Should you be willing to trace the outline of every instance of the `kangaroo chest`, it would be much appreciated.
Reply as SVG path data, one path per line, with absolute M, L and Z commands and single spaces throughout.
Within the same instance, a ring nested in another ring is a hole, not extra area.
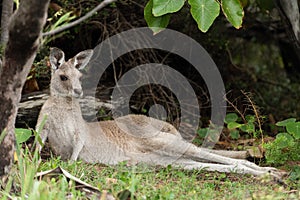
M 48 137 L 50 145 L 55 153 L 56 155 L 61 155 L 62 159 L 69 159 L 78 140 L 84 140 L 82 132 L 85 131 L 85 124 L 82 118 L 80 110 L 77 105 L 72 105 L 56 106 L 55 103 L 50 107 L 46 108 L 45 112 L 48 116 L 46 123 L 46 128 L 49 127 L 49 131 Z

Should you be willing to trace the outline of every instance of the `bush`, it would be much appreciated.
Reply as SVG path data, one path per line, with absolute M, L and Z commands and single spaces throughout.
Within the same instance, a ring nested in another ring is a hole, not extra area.
M 276 165 L 280 165 L 284 164 L 288 161 L 300 161 L 300 122 L 296 122 L 296 118 L 292 118 L 281 121 L 275 124 L 281 129 L 281 132 L 277 134 L 276 139 L 272 142 L 268 143 L 264 145 L 266 150 L 266 157 L 267 163 L 273 164 Z

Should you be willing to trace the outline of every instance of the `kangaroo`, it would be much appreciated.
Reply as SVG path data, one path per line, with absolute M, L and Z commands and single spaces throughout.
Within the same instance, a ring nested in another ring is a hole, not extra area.
M 65 56 L 63 51 L 57 48 L 51 48 L 50 55 L 50 61 L 52 68 L 52 76 L 50 86 L 50 96 L 43 106 L 38 117 L 37 131 L 42 123 L 43 125 L 40 135 L 43 143 L 48 139 L 51 147 L 55 154 L 60 155 L 63 160 L 70 160 L 74 161 L 79 159 L 89 163 L 101 163 L 109 165 L 115 165 L 123 161 L 127 161 L 130 163 L 142 163 L 165 166 L 171 164 L 176 167 L 180 167 L 186 169 L 204 169 L 209 171 L 230 172 L 243 173 L 255 175 L 261 175 L 270 173 L 278 178 L 282 174 L 274 168 L 268 167 L 261 167 L 249 161 L 240 159 L 231 158 L 220 155 L 216 151 L 198 147 L 184 140 L 175 127 L 168 123 L 163 121 L 142 115 L 135 115 L 131 114 L 108 121 L 95 122 L 89 123 L 83 119 L 81 109 L 78 100 L 83 94 L 81 82 L 82 73 L 79 71 L 85 68 L 93 54 L 93 50 L 86 50 L 79 53 L 75 56 L 67 61 L 65 61 Z M 43 123 L 45 116 L 47 116 L 45 123 Z

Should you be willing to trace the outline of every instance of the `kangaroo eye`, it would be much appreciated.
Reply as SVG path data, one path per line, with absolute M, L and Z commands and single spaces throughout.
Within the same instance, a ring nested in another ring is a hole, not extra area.
M 68 80 L 68 77 L 63 75 L 60 75 L 60 77 L 61 81 L 65 81 Z

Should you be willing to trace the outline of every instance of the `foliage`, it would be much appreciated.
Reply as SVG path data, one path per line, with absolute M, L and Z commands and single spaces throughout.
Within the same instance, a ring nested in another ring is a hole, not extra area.
M 29 129 L 20 128 L 16 128 L 15 130 L 16 140 L 17 144 L 21 144 L 25 142 L 31 137 L 32 133 L 33 132 Z
M 17 174 L 14 176 L 10 175 L 9 180 L 5 187 L 5 191 L 1 191 L 0 194 L 1 199 L 13 199 L 17 198 L 9 193 L 12 188 L 14 182 L 15 187 L 21 188 L 18 195 L 18 199 L 26 199 L 27 197 L 30 199 L 38 199 L 36 198 L 32 198 L 32 194 L 36 187 L 35 175 L 37 171 L 38 165 L 39 155 L 37 150 L 32 154 L 28 147 L 22 148 L 20 144 L 28 140 L 31 135 L 31 130 L 27 129 L 16 129 L 16 142 L 17 140 L 15 159 L 17 163 L 13 170 Z
M 43 180 L 37 180 L 36 175 L 38 169 L 39 163 L 39 156 L 37 150 L 32 154 L 27 147 L 23 149 L 18 148 L 17 155 L 18 159 L 17 164 L 12 171 L 14 171 L 10 177 L 8 182 L 6 185 L 5 190 L 0 191 L 0 200 L 9 199 L 21 199 L 42 200 L 66 199 L 68 192 L 72 192 L 73 195 L 77 197 L 81 197 L 79 193 L 75 190 L 74 183 L 72 187 L 65 177 L 60 177 L 60 179 L 56 181 L 56 180 L 52 178 L 47 181 Z M 11 193 L 12 189 L 16 192 Z
M 187 0 L 190 7 L 190 11 L 199 28 L 203 32 L 207 32 L 210 27 L 214 21 L 220 14 L 220 6 L 223 13 L 227 19 L 234 27 L 238 29 L 242 26 L 242 21 L 244 14 L 243 8 L 239 0 L 223 0 L 220 2 L 216 0 Z M 149 0 L 149 1 L 145 8 L 144 13 L 144 17 L 149 27 L 153 27 L 152 30 L 156 33 L 167 27 L 171 13 L 174 13 L 180 10 L 185 5 L 185 0 L 179 0 L 175 1 L 169 0 Z
M 160 17 L 154 17 L 152 13 L 153 4 L 153 0 L 150 0 L 145 7 L 144 12 L 144 17 L 148 24 L 148 26 L 153 27 L 152 30 L 156 33 L 162 30 L 167 26 L 169 22 L 170 16 L 169 14 L 164 15 Z
M 259 136 L 260 132 L 261 131 L 257 128 L 256 127 L 256 117 L 253 115 L 246 115 L 243 121 L 236 113 L 228 113 L 225 118 L 224 121 L 227 125 L 227 127 L 230 133 L 231 138 L 234 139 L 238 139 L 240 136 L 240 132 L 248 134 L 248 135 L 253 137 L 256 138 Z
M 279 165 L 285 164 L 286 162 L 291 161 L 300 161 L 300 124 L 299 120 L 298 123 L 295 118 L 291 118 L 284 120 L 276 123 L 276 124 L 280 130 L 280 132 L 276 135 L 276 139 L 272 142 L 265 144 L 266 152 L 266 158 L 267 162 L 272 164 Z
M 226 125 L 226 130 L 228 130 L 230 138 L 234 140 L 239 139 L 243 133 L 246 137 L 257 138 L 261 135 L 261 130 L 258 126 L 257 121 L 258 121 L 255 115 L 248 115 L 244 117 L 240 117 L 235 113 L 227 113 L 225 117 L 224 121 Z M 202 140 L 208 135 L 208 131 L 210 131 L 209 133 L 210 137 L 214 135 L 214 129 L 210 130 L 209 128 L 202 128 L 197 131 L 197 136 L 193 142 L 197 144 L 202 144 Z
M 51 31 L 66 25 L 77 17 L 73 12 L 74 11 L 69 11 L 67 12 L 61 9 L 59 10 L 47 19 L 48 24 L 46 26 L 44 29 L 45 32 Z M 67 32 L 68 34 L 68 30 L 54 36 L 48 36 L 44 38 L 42 43 L 45 45 L 46 45 L 50 42 L 55 39 L 64 36 Z

